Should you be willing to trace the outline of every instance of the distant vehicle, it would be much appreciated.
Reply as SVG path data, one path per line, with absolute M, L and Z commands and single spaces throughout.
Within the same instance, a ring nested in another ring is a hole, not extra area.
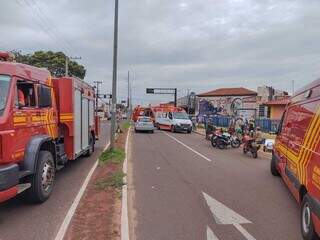
M 104 118 L 105 117 L 105 113 L 102 109 L 98 109 L 97 111 L 97 115 L 101 118 Z
M 253 158 L 258 158 L 258 152 L 261 146 L 260 145 L 256 139 L 256 138 L 253 137 L 249 135 L 245 135 L 242 140 L 243 142 L 243 153 L 245 154 L 249 152 L 252 154 Z
M 276 176 L 280 175 L 297 201 L 298 201 L 301 207 L 301 228 L 303 239 L 308 240 L 318 239 L 320 232 L 320 136 L 320 78 L 296 93 L 292 98 L 283 115 L 276 138 L 271 163 L 271 173 Z
M 122 113 L 122 119 L 126 120 L 127 118 L 127 113 Z
M 153 133 L 154 131 L 154 125 L 152 119 L 149 117 L 139 117 L 135 123 L 135 132 L 148 132 Z
M 167 112 L 157 112 L 156 115 L 155 120 L 157 128 L 161 129 L 170 130 L 172 131 L 170 132 L 184 132 L 191 133 L 192 129 L 192 122 L 187 114 L 183 109 L 179 108 L 176 108 L 171 111 Z

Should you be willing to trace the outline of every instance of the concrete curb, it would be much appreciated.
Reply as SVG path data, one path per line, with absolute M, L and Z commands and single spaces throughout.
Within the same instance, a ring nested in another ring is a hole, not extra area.
M 128 221 L 129 223 L 128 216 L 128 198 L 127 183 L 127 179 L 126 175 L 123 179 L 124 183 L 126 183 L 122 188 L 122 198 L 121 217 L 121 240 L 129 240 L 129 226 Z M 132 127 L 129 127 L 126 140 L 125 149 L 125 159 L 123 165 L 123 173 L 126 174 L 127 174 L 127 169 L 128 151 L 129 139 L 131 128 Z

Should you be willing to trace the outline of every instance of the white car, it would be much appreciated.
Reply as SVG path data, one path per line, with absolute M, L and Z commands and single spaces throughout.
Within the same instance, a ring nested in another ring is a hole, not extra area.
M 141 116 L 143 117 L 139 117 L 135 123 L 135 132 L 140 132 L 140 131 L 153 133 L 154 131 L 154 125 L 152 119 L 149 117 Z

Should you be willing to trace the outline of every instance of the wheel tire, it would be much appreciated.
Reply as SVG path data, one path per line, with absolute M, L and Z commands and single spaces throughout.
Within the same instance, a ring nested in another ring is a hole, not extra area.
M 154 133 L 154 130 L 149 131 L 152 133 Z
M 135 129 L 135 133 L 138 133 L 138 131 L 139 130 Z
M 243 147 L 243 153 L 246 154 L 247 152 L 247 151 L 246 147 Z
M 219 149 L 225 149 L 226 147 L 227 146 L 223 143 L 221 142 L 223 141 L 217 141 L 217 145 Z
M 85 157 L 89 157 L 93 154 L 95 147 L 94 139 L 93 138 L 92 134 L 89 135 L 91 135 L 89 141 L 89 147 L 90 145 L 89 149 L 85 155 Z
M 274 158 L 272 157 L 270 164 L 270 170 L 272 175 L 275 176 L 280 176 L 280 175 L 277 168 L 276 163 Z
M 189 135 L 192 131 L 193 130 L 188 130 L 187 132 Z
M 258 158 L 258 154 L 257 151 L 253 151 L 252 154 L 253 158 Z
M 156 127 L 159 131 L 160 130 L 160 126 L 158 122 L 156 125 Z
M 42 203 L 46 201 L 50 196 L 52 192 L 54 184 L 55 176 L 55 166 L 53 157 L 50 151 L 40 151 L 38 157 L 37 165 L 36 167 L 36 171 L 30 178 L 31 187 L 27 190 L 27 196 L 28 200 L 34 203 Z M 46 181 L 48 185 L 44 186 L 43 182 L 42 184 L 43 178 L 47 178 Z M 46 175 L 44 172 L 46 168 Z
M 211 137 L 211 141 L 210 139 L 212 147 L 217 147 L 217 143 L 215 139 L 213 138 L 215 137 Z
M 311 206 L 310 205 L 308 194 L 306 194 L 303 199 L 302 204 L 300 218 L 301 216 L 301 232 L 304 240 L 318 240 L 319 238 L 316 232 L 315 231 L 314 224 L 312 218 Z
M 171 132 L 174 133 L 175 133 L 175 126 L 173 124 L 171 127 Z
M 241 144 L 239 140 L 234 140 L 236 141 L 231 141 L 231 146 L 234 148 L 239 148 Z

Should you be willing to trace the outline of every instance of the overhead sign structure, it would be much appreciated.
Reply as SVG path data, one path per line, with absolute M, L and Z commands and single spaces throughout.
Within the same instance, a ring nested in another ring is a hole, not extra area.
M 168 95 L 174 95 L 174 105 L 177 106 L 177 88 L 146 88 L 146 92 L 147 94 L 151 94 Z

